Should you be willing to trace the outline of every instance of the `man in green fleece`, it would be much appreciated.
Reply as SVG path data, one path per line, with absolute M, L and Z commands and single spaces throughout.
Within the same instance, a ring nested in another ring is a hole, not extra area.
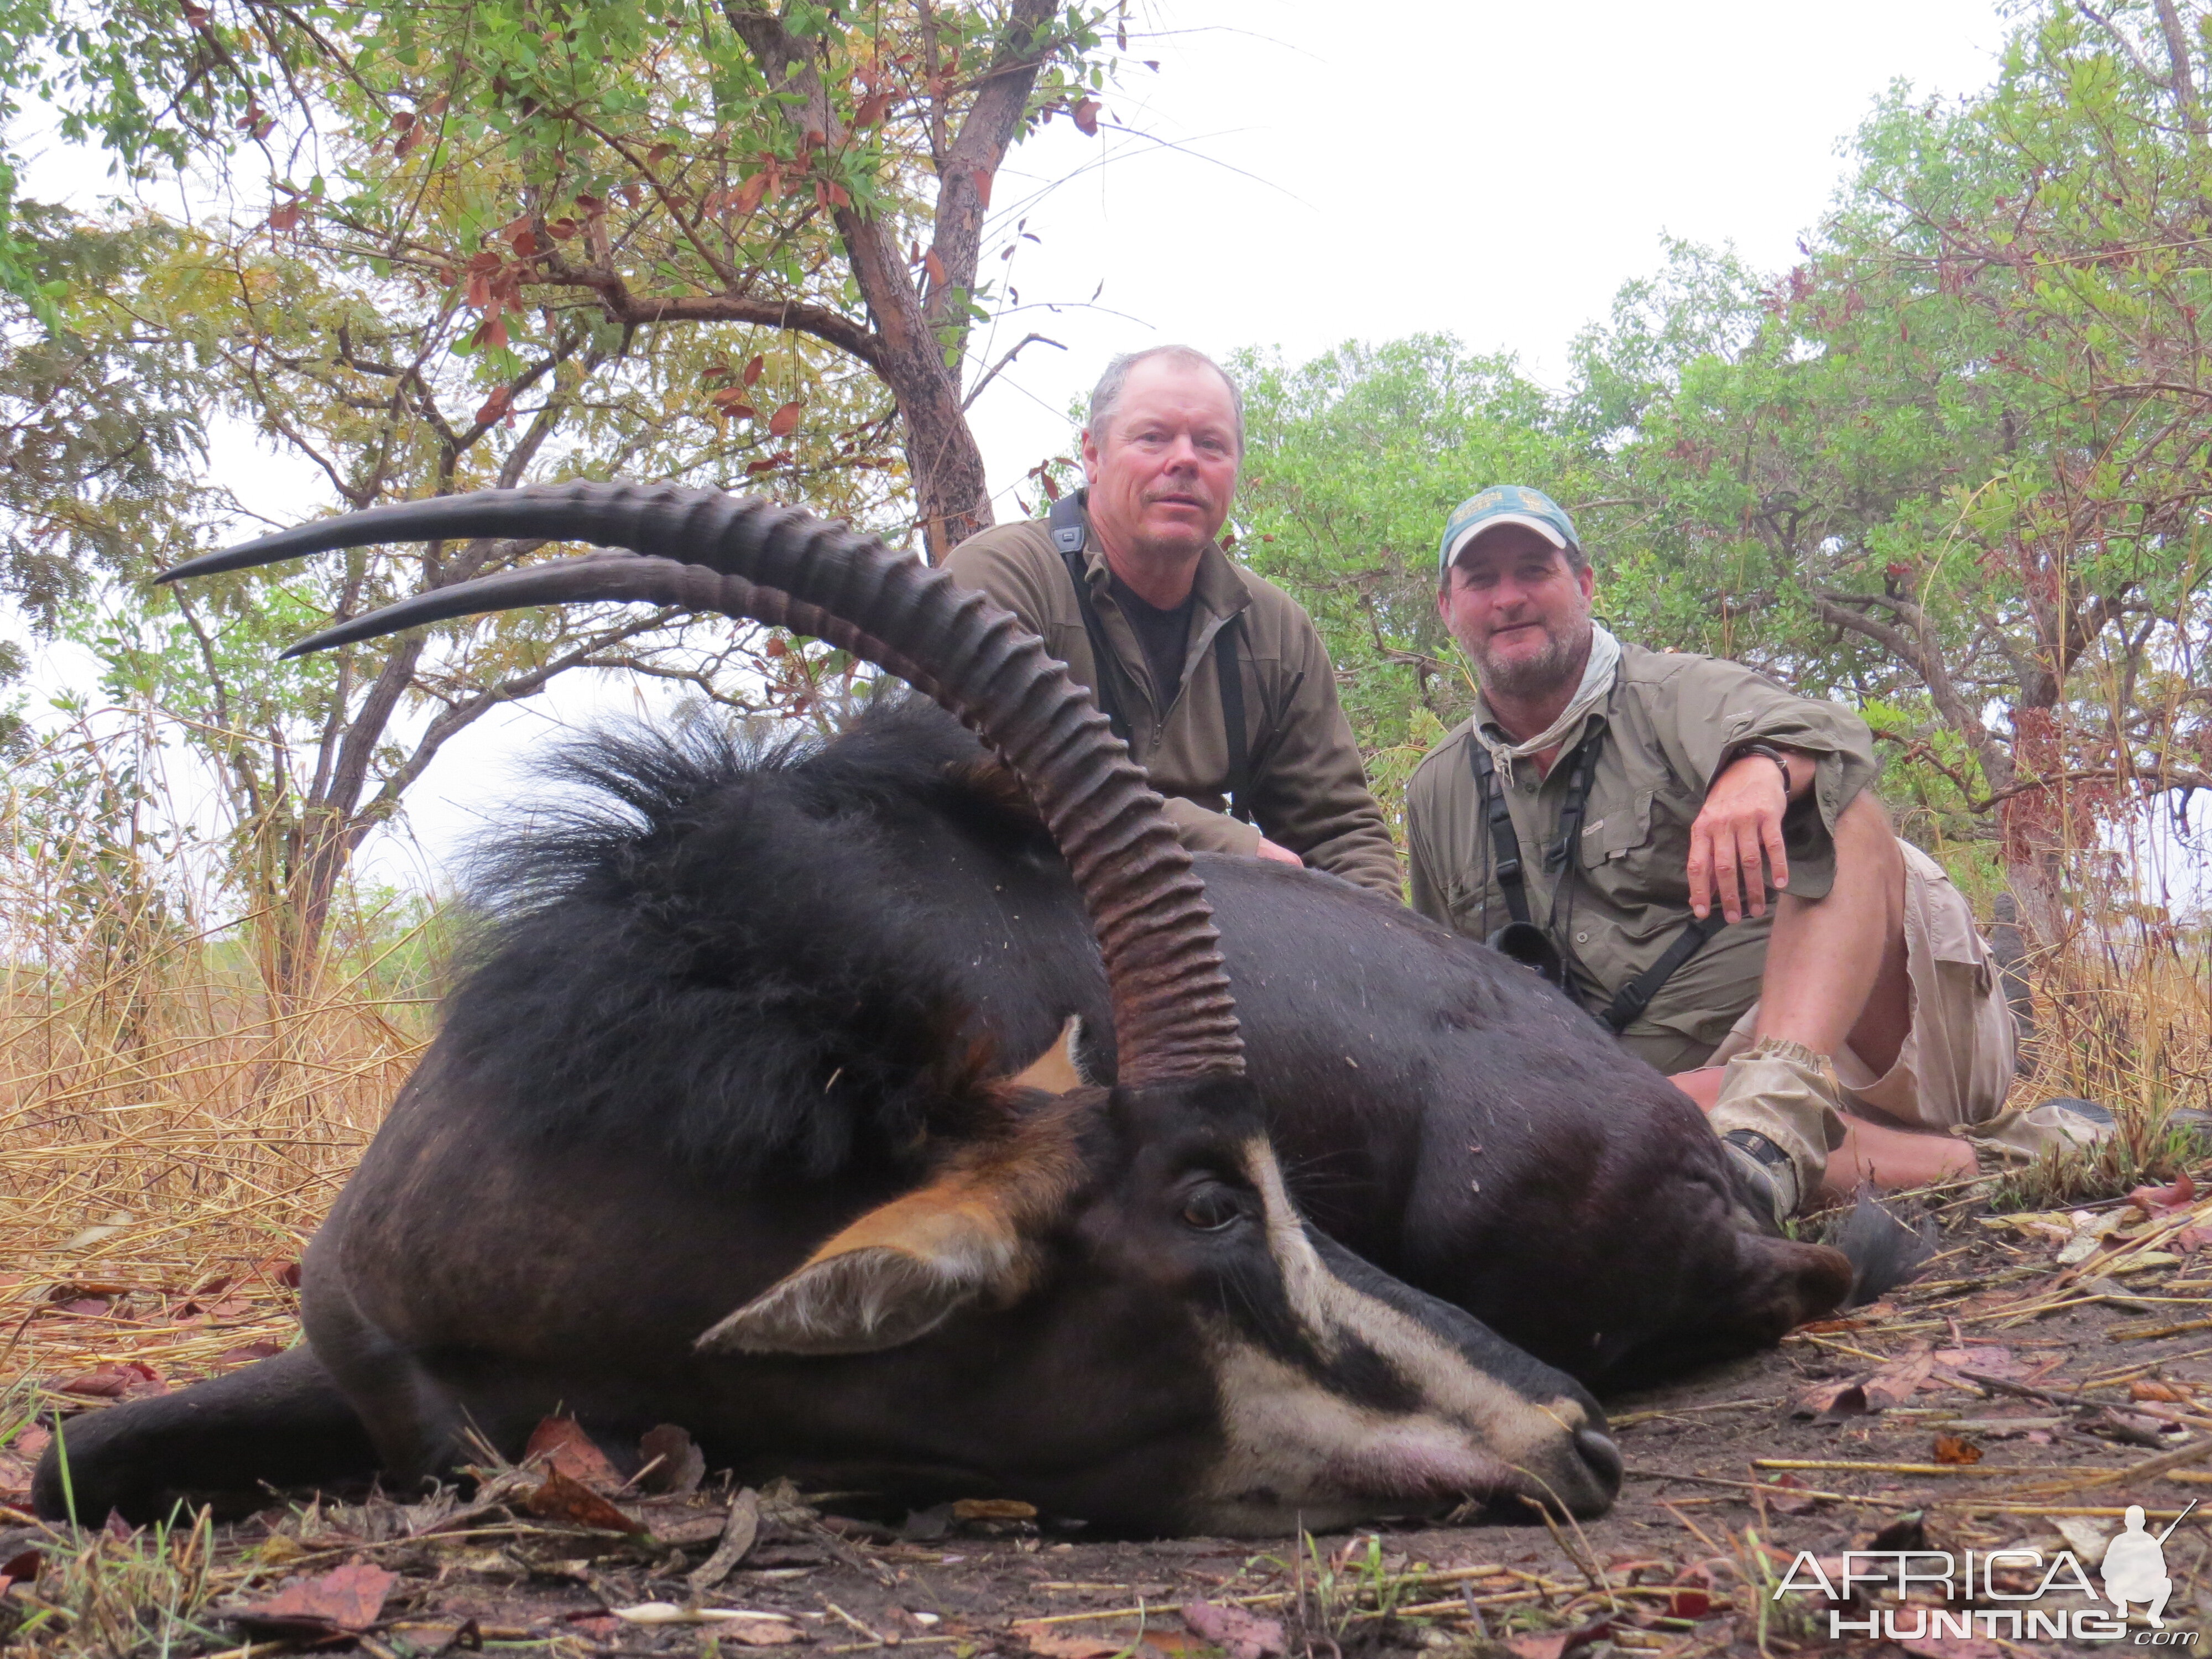
M 1293 599 L 1224 553 L 1218 544 L 1243 456 L 1242 399 L 1227 374 L 1191 349 L 1166 345 L 1115 359 L 1093 392 L 1081 447 L 1088 488 L 1057 504 L 1051 519 L 992 527 L 955 549 L 945 567 L 955 579 L 1012 610 L 1094 694 L 1160 793 L 1186 846 L 1304 863 L 1397 900 L 1403 891 L 1396 854 L 1337 696 L 1333 665 L 1312 622 Z

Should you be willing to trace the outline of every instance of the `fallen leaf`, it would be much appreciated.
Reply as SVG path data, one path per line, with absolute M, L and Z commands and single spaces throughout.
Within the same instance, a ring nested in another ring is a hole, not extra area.
M 228 1619 L 251 1630 L 272 1635 L 313 1636 L 366 1631 L 376 1623 L 390 1590 L 398 1581 L 398 1575 L 363 1561 L 353 1561 L 317 1578 L 289 1580 L 270 1599 L 228 1613 Z
M 610 1532 L 635 1534 L 643 1530 L 640 1524 L 597 1492 L 556 1469 L 523 1501 L 529 1512 L 540 1517 Z
M 1038 1513 L 1035 1506 L 1020 1500 L 997 1498 L 971 1498 L 958 1500 L 953 1504 L 952 1512 L 955 1518 L 961 1521 L 995 1521 L 1034 1519 Z
M 542 1419 L 533 1431 L 525 1449 L 522 1462 L 539 1461 L 546 1468 L 591 1486 L 611 1491 L 622 1486 L 622 1477 L 574 1418 L 550 1416 Z
M 2056 1517 L 2051 1524 L 2066 1540 L 2069 1548 L 2080 1562 L 2093 1571 L 2100 1566 L 2111 1540 L 2108 1534 L 2086 1516 Z
M 35 1583 L 43 1565 L 43 1557 L 39 1550 L 33 1548 L 21 1551 L 0 1565 L 0 1582 Z
M 1713 1612 L 1713 1598 L 1708 1590 L 1696 1588 L 1679 1588 L 1669 1590 L 1668 1611 L 1671 1617 L 1692 1620 L 1703 1620 Z
M 1869 1399 L 1865 1388 L 1856 1381 L 1816 1382 L 1801 1390 L 1791 1398 L 1789 1407 L 1791 1417 L 1831 1422 L 1865 1415 L 1880 1408 Z
M 1016 1626 L 1030 1650 L 1047 1659 L 1101 1659 L 1122 1651 L 1129 1644 L 1120 1640 L 1054 1630 L 1023 1630 Z
M 154 1369 L 139 1362 L 120 1362 L 100 1366 L 56 1385 L 58 1391 L 92 1398 L 114 1399 L 151 1397 L 167 1393 L 167 1385 Z
M 2057 1260 L 2060 1266 L 2075 1266 L 2087 1260 L 2102 1248 L 2110 1236 L 2126 1224 L 2123 1213 L 2114 1212 L 2101 1216 L 2083 1214 L 2076 1218 L 2071 1237 L 2057 1254 Z
M 1784 1473 L 1777 1476 L 1770 1486 L 1764 1490 L 1770 1506 L 1780 1513 L 1794 1516 L 1807 1513 L 1816 1508 L 1824 1499 L 1806 1494 L 1810 1485 L 1793 1474 Z
M 2144 1401 L 2159 1401 L 2171 1403 L 2189 1403 L 2192 1397 L 2189 1393 L 2167 1382 L 2148 1380 L 2138 1380 L 2130 1384 L 2129 1395 L 2131 1400 Z
M 703 1454 L 685 1429 L 675 1425 L 659 1425 L 641 1437 L 639 1451 L 647 1467 L 636 1481 L 639 1491 L 683 1497 L 696 1490 L 704 1478 L 706 1465 Z
M 1863 1382 L 1869 1410 L 1907 1403 L 1917 1390 L 1935 1386 L 1930 1377 L 1936 1363 L 1932 1350 L 1923 1348 L 1886 1364 Z
M 1979 1462 L 1984 1455 L 1984 1449 L 1961 1436 L 1938 1433 L 1933 1439 L 1933 1459 L 1939 1464 L 1964 1466 Z
M 2189 1206 L 2197 1198 L 2197 1189 L 2191 1176 L 2184 1171 L 2170 1185 L 2161 1188 L 2141 1187 L 2130 1190 L 2129 1200 L 2154 1217 Z
M 795 1644 L 807 1639 L 804 1630 L 787 1616 L 774 1613 L 739 1608 L 689 1607 L 665 1601 L 651 1601 L 609 1609 L 614 1618 L 630 1623 L 650 1626 L 714 1625 L 717 1639 L 727 1638 L 749 1645 L 769 1646 Z
M 1225 1650 L 1229 1659 L 1263 1659 L 1286 1654 L 1287 1645 L 1283 1625 L 1277 1620 L 1261 1618 L 1242 1608 L 1194 1601 L 1179 1609 L 1184 1623 L 1194 1634 Z
M 282 1344 L 271 1340 L 261 1340 L 227 1350 L 216 1357 L 216 1364 L 223 1366 L 239 1366 L 276 1357 L 286 1351 Z
M 1982 1638 L 1926 1638 L 1900 1640 L 1899 1645 L 1904 1651 L 1920 1659 L 2004 1659 L 2004 1650 L 1996 1642 Z

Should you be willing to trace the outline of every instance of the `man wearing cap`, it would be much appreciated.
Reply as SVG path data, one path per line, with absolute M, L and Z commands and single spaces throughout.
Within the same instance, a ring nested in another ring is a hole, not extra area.
M 1216 539 L 1227 517 L 1244 447 L 1241 397 L 1226 373 L 1191 349 L 1168 345 L 1114 359 L 1093 392 L 1081 447 L 1088 488 L 1056 502 L 1049 520 L 992 527 L 956 548 L 945 564 L 950 575 L 1012 610 L 1091 691 L 1151 779 L 1186 846 L 1309 864 L 1398 901 L 1402 885 L 1395 850 L 1337 697 L 1334 666 L 1311 621 L 1293 599 L 1224 553 Z
M 1479 674 L 1475 713 L 1426 756 L 1407 786 L 1413 907 L 1468 935 L 1488 939 L 1510 922 L 1539 931 L 1558 951 L 1575 999 L 1708 1109 L 1759 1225 L 1776 1227 L 1823 1187 L 1915 1184 L 1975 1170 L 1966 1132 L 2021 1152 L 2093 1133 L 2085 1121 L 2000 1111 L 2014 1068 L 2014 1028 L 1993 963 L 1966 902 L 1930 858 L 1898 838 L 1869 786 L 1876 773 L 1869 728 L 1842 705 L 1796 696 L 1736 662 L 1622 644 L 1591 617 L 1594 577 L 1569 515 L 1540 490 L 1504 485 L 1481 491 L 1453 512 L 1440 546 L 1439 611 Z

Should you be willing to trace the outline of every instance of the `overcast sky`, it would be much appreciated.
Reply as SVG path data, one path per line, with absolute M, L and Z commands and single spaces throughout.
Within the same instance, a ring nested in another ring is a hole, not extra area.
M 1033 345 L 985 393 L 974 411 L 1004 518 L 1022 472 L 1073 441 L 1062 414 L 1114 351 L 1175 340 L 1220 354 L 1247 345 L 1276 346 L 1297 360 L 1346 340 L 1446 330 L 1476 349 L 1511 351 L 1538 379 L 1557 384 L 1575 331 L 1603 313 L 1620 283 L 1658 264 L 1662 234 L 1734 246 L 1759 267 L 1784 269 L 1843 177 L 1842 144 L 1893 80 L 1925 94 L 1967 93 L 1990 80 L 2003 27 L 1992 0 L 1860 0 L 1843 9 L 1751 0 L 1586 0 L 1573 7 L 1414 0 L 1368 7 L 1311 0 L 1134 0 L 1133 48 L 1160 63 L 1106 95 L 1107 129 L 1087 139 L 1063 118 L 1009 158 L 994 205 L 1024 214 L 1032 234 L 1006 270 L 1026 308 L 999 325 L 997 349 L 1035 330 L 1067 349 Z M 456 738 L 410 795 L 410 836 L 380 836 L 368 865 L 386 878 L 435 881 L 457 840 L 513 794 L 517 762 L 560 726 L 630 702 L 632 690 L 561 682 L 557 691 Z M 217 457 L 241 499 L 276 518 L 296 510 L 295 473 L 241 446 Z

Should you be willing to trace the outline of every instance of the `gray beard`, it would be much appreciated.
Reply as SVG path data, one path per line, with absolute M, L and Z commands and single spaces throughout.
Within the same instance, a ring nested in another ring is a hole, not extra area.
M 1484 652 L 1471 650 L 1480 682 L 1486 694 L 1495 692 L 1518 702 L 1540 699 L 1574 683 L 1586 663 L 1591 639 L 1590 624 L 1585 617 L 1577 635 L 1567 638 L 1547 631 L 1547 647 L 1538 656 L 1496 663 Z

